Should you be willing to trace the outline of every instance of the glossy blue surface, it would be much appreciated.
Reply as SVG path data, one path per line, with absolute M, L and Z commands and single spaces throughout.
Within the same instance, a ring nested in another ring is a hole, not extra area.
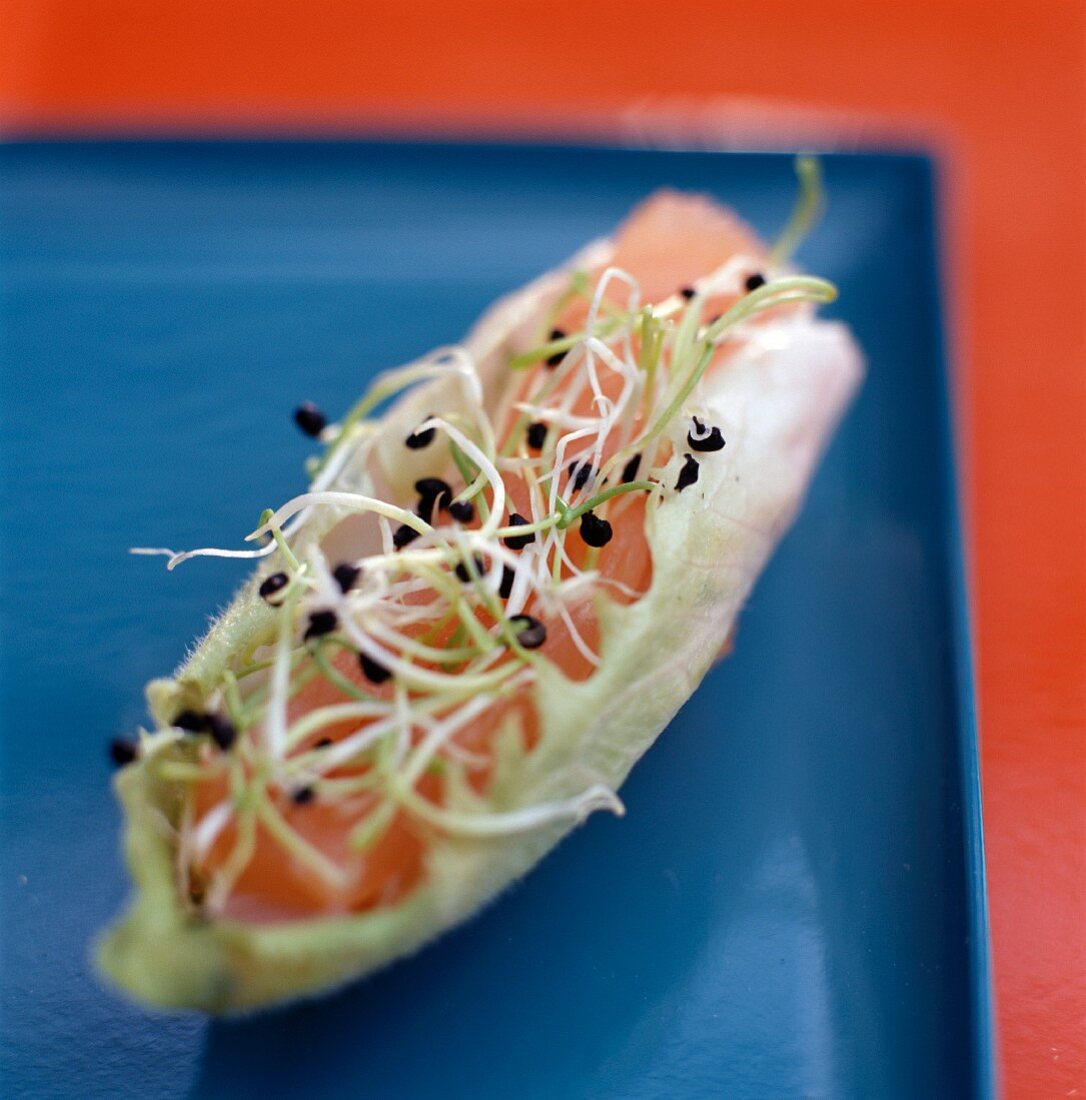
M 625 820 L 596 817 L 489 911 L 413 959 L 327 1000 L 236 1023 L 144 1013 L 101 991 L 87 967 L 87 943 L 126 895 L 104 743 L 142 720 L 141 684 L 171 668 L 243 576 L 240 565 L 199 560 L 167 575 L 159 560 L 128 557 L 127 546 L 231 544 L 264 508 L 299 491 L 307 446 L 289 420 L 299 398 L 341 411 L 375 371 L 458 336 L 489 301 L 613 226 L 632 203 L 661 183 L 712 191 L 770 236 L 784 223 L 795 189 L 787 157 L 507 146 L 94 144 L 1 147 L 0 704 L 2 719 L 2 1090 L 5 1096 L 523 1097 L 962 1097 L 989 1091 L 987 973 L 969 674 L 945 404 L 930 168 L 922 158 L 854 155 L 826 160 L 829 212 L 800 258 L 842 288 L 838 306 L 869 355 L 871 375 L 820 471 L 806 508 L 748 604 L 733 657 L 716 669 L 627 783 Z

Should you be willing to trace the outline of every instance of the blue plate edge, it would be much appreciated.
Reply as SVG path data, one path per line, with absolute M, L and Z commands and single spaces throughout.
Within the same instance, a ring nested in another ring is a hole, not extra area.
M 971 577 L 964 551 L 963 492 L 960 471 L 959 415 L 952 387 L 946 318 L 947 308 L 941 288 L 948 261 L 940 244 L 944 240 L 938 195 L 946 193 L 943 162 L 937 157 L 917 155 L 926 175 L 926 197 L 930 222 L 935 230 L 928 283 L 931 309 L 939 339 L 940 368 L 939 407 L 943 452 L 940 463 L 943 479 L 945 566 L 948 572 L 958 716 L 959 780 L 963 795 L 964 857 L 969 882 L 968 899 L 971 936 L 969 945 L 972 1003 L 972 1032 L 977 1096 L 992 1097 L 1000 1095 L 996 1051 L 987 880 L 984 853 L 983 805 L 979 753 L 979 711 L 976 693 L 976 652 L 973 640 Z

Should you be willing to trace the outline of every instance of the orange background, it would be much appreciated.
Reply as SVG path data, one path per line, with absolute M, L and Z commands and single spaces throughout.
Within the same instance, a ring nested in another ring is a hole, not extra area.
M 569 134 L 668 130 L 688 136 L 828 138 L 848 148 L 887 135 L 925 140 L 949 153 L 950 271 L 977 636 L 987 851 L 1002 1081 L 1009 1096 L 1086 1096 L 1086 327 L 1086 6 L 1078 0 L 777 3 L 691 0 L 645 5 L 632 0 L 488 0 L 370 4 L 362 0 L 0 0 L 0 124 L 6 134 L 135 132 L 360 132 L 371 128 Z

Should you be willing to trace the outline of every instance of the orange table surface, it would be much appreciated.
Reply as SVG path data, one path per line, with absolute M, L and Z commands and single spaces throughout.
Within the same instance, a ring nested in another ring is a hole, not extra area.
M 622 132 L 630 126 L 702 140 L 824 141 L 854 148 L 888 136 L 932 145 L 948 156 L 949 269 L 977 653 L 986 841 L 1001 1076 L 1006 1096 L 1086 1096 L 1086 301 L 1086 6 L 1079 0 L 918 0 L 905 4 L 832 0 L 784 5 L 700 0 L 648 5 L 631 0 L 454 0 L 374 5 L 358 0 L 0 0 L 0 127 L 5 135 L 140 133 L 363 133 L 370 130 L 577 134 Z

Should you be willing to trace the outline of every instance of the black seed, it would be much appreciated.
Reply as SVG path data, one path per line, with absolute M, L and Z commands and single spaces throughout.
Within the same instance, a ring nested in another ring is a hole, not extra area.
M 394 546 L 397 550 L 402 549 L 421 536 L 419 531 L 405 524 L 401 524 L 393 534 L 392 540 Z
M 513 550 L 519 550 L 535 541 L 535 533 L 532 532 L 525 535 L 511 536 L 506 537 L 504 541 L 507 547 Z M 509 520 L 509 526 L 524 526 L 528 525 L 530 521 L 518 513 L 511 513 Z
M 442 479 L 429 477 L 421 479 L 415 483 L 415 489 L 421 495 L 416 513 L 427 523 L 431 523 L 435 506 L 447 510 L 453 496 L 451 487 Z
M 543 422 L 533 422 L 527 427 L 526 437 L 527 443 L 530 449 L 537 451 L 541 451 L 544 445 L 548 431 L 548 425 Z
M 271 603 L 271 597 L 283 589 L 289 582 L 289 576 L 284 572 L 277 572 L 267 577 L 261 584 L 258 590 L 260 596 L 267 601 Z
M 715 426 L 707 430 L 704 425 L 696 415 L 693 419 L 694 427 L 687 435 L 687 442 L 692 450 L 700 452 L 714 452 L 723 449 L 725 442 L 720 428 Z
M 329 737 L 323 737 L 315 743 L 314 747 L 319 749 L 331 746 L 335 742 Z
M 332 574 L 342 592 L 346 593 L 353 587 L 361 574 L 361 568 L 353 563 L 343 562 L 336 566 Z
M 423 449 L 431 444 L 435 436 L 437 428 L 431 427 L 423 430 L 415 429 L 405 440 L 405 445 L 410 449 L 414 450 Z
M 641 454 L 635 454 L 623 467 L 621 478 L 621 484 L 627 484 L 636 480 L 641 461 Z
M 516 628 L 516 637 L 519 644 L 526 649 L 535 649 L 543 645 L 546 640 L 547 632 L 545 625 L 533 616 L 525 614 L 513 617 L 510 621 Z
M 455 568 L 455 574 L 461 582 L 467 583 L 473 579 L 466 563 L 461 561 Z M 486 573 L 486 565 L 483 559 L 478 555 L 474 555 L 472 560 L 476 574 L 481 577 Z
M 200 733 L 208 730 L 210 723 L 209 716 L 204 713 L 190 709 L 185 709 L 174 718 L 172 725 L 189 733 Z
M 371 683 L 378 684 L 386 682 L 392 677 L 393 672 L 364 653 L 359 653 L 359 662 L 362 673 Z
M 451 493 L 451 489 L 447 482 L 439 478 L 433 477 L 427 477 L 417 480 L 414 487 L 417 493 L 424 498 L 436 498 L 445 493 Z
M 595 515 L 593 511 L 588 511 L 582 515 L 579 527 L 579 533 L 583 541 L 590 547 L 601 547 L 610 542 L 613 536 L 613 529 L 609 522 Z
M 560 364 L 567 352 L 557 352 L 545 360 L 547 367 L 553 368 Z M 557 329 L 553 329 L 550 334 L 550 341 L 560 340 L 565 338 L 566 334 L 563 330 Z
M 236 739 L 236 730 L 232 722 L 222 715 L 214 714 L 208 716 L 208 732 L 220 750 L 226 752 L 232 747 Z
M 695 296 L 696 292 L 695 288 L 690 286 L 682 287 L 679 292 L 684 299 L 689 300 Z
M 294 411 L 294 418 L 297 425 L 305 435 L 317 438 L 327 425 L 327 417 L 314 403 L 306 401 Z
M 291 795 L 292 802 L 296 805 L 304 805 L 313 801 L 316 796 L 316 792 L 312 786 L 304 786 L 294 790 Z
M 115 738 L 110 742 L 108 750 L 111 761 L 118 766 L 124 766 L 134 761 L 138 755 L 138 742 L 123 738 Z
M 515 571 L 507 565 L 503 565 L 503 570 L 498 592 L 501 599 L 508 599 L 511 595 L 515 578 Z
M 305 640 L 326 635 L 334 631 L 338 624 L 336 613 L 330 610 L 321 610 L 310 613 L 309 623 L 304 635 Z
M 766 284 L 766 278 L 760 273 L 753 273 L 746 278 L 744 285 L 747 292 L 752 292 L 757 289 Z
M 473 504 L 469 501 L 455 501 L 448 506 L 449 514 L 456 520 L 461 523 L 471 522 L 474 518 L 475 514 L 475 510 Z
M 684 464 L 679 474 L 675 487 L 677 491 L 683 491 L 684 489 L 697 482 L 700 472 L 700 468 L 696 459 L 690 454 L 686 454 Z
M 575 491 L 579 491 L 594 478 L 596 472 L 590 463 L 578 460 L 575 460 L 569 464 L 568 470 L 572 485 Z
M 419 494 L 422 501 L 436 502 L 443 508 L 447 508 L 452 496 L 452 490 L 448 483 L 442 479 L 434 477 L 426 477 L 415 482 L 415 489 Z
M 179 713 L 173 721 L 173 725 L 190 733 L 209 733 L 218 746 L 225 751 L 231 747 L 236 738 L 236 730 L 229 720 L 219 714 L 207 714 L 188 709 Z

